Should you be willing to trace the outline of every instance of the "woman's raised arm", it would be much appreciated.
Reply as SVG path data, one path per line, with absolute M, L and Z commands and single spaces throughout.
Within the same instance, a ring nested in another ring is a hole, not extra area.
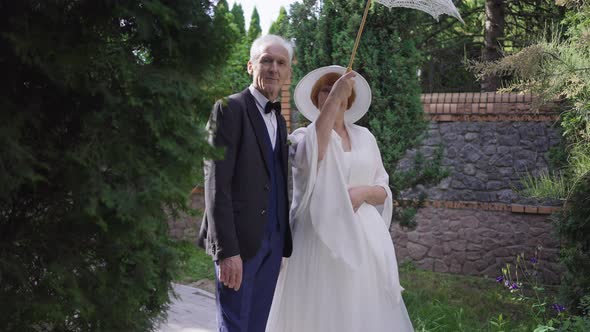
M 352 93 L 354 86 L 354 82 L 353 78 L 357 75 L 352 71 L 345 74 L 335 82 L 325 102 L 321 108 L 319 117 L 317 118 L 315 127 L 318 141 L 318 157 L 320 161 L 323 160 L 330 139 L 331 133 L 339 112 L 345 112 L 347 103 L 349 97 Z

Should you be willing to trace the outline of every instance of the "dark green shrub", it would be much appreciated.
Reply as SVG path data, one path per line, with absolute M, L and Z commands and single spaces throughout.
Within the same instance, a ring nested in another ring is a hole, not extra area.
M 566 269 L 562 277 L 561 296 L 566 307 L 573 312 L 580 312 L 580 301 L 585 295 L 587 298 L 590 293 L 590 174 L 587 174 L 577 185 L 569 198 L 566 206 L 560 215 L 558 215 L 557 226 L 559 234 L 562 240 L 561 261 L 564 265 Z
M 218 41 L 220 31 L 214 30 L 209 1 L 0 1 L 0 184 L 0 331 L 151 331 L 169 302 L 170 282 L 176 270 L 176 251 L 167 238 L 166 210 L 172 214 L 184 208 L 198 170 L 195 166 L 209 148 L 200 129 L 212 102 L 199 81 L 226 50 Z

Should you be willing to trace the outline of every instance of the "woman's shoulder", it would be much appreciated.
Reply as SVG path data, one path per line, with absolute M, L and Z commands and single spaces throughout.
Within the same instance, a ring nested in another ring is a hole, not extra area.
M 374 136 L 368 128 L 355 124 L 349 124 L 349 130 L 353 132 L 353 134 L 360 135 L 364 137 L 369 138 L 373 140 L 375 140 L 375 138 Z
M 297 144 L 303 140 L 306 136 L 306 134 L 313 130 L 314 126 L 314 122 L 306 127 L 300 127 L 296 129 L 290 134 L 288 136 L 288 140 L 289 140 L 291 144 Z

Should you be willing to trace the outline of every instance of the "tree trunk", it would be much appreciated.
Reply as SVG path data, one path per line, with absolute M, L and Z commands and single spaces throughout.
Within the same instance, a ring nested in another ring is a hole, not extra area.
M 502 44 L 502 38 L 504 37 L 505 15 L 505 6 L 503 0 L 486 0 L 485 5 L 485 10 L 486 16 L 484 38 L 484 48 L 482 54 L 483 61 L 495 61 L 501 57 Z M 496 76 L 491 76 L 486 78 L 485 78 L 481 85 L 481 89 L 484 91 L 495 91 L 500 85 L 500 78 Z

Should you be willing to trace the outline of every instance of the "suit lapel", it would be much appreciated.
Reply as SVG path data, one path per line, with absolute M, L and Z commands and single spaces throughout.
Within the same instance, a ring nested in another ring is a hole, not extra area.
M 266 168 L 270 175 L 270 162 L 268 152 L 268 145 L 270 141 L 268 137 L 268 131 L 260 113 L 256 105 L 254 98 L 247 88 L 244 93 L 247 109 L 248 117 L 254 129 L 255 134 L 261 154 L 265 163 Z
M 288 151 L 288 147 L 286 143 L 287 133 L 286 123 L 284 118 L 281 114 L 277 116 L 277 121 L 279 130 L 277 136 L 279 137 L 278 142 L 281 149 L 281 155 L 284 168 L 288 168 L 287 161 Z

